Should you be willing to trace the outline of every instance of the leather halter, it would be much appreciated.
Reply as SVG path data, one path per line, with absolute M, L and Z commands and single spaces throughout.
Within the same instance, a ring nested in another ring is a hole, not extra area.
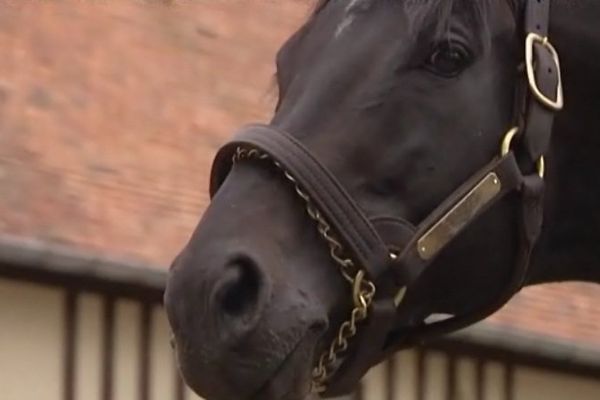
M 215 159 L 211 176 L 210 196 L 215 194 L 231 170 L 237 148 L 258 149 L 283 168 L 311 199 L 343 243 L 355 263 L 363 268 L 369 280 L 375 284 L 377 291 L 370 308 L 369 317 L 360 328 L 341 364 L 327 383 L 325 394 L 333 396 L 347 393 L 372 365 L 384 359 L 391 353 L 429 336 L 442 334 L 462 328 L 489 316 L 507 302 L 524 284 L 532 251 L 540 234 L 543 217 L 543 156 L 549 147 L 554 115 L 562 106 L 562 87 L 558 57 L 548 38 L 550 0 L 526 0 L 525 16 L 523 25 L 526 45 L 525 65 L 527 74 L 523 73 L 517 86 L 515 100 L 515 127 L 510 133 L 518 133 L 525 161 L 532 164 L 538 162 L 538 172 L 523 172 L 510 145 L 512 135 L 506 139 L 503 153 L 478 171 L 446 199 L 415 229 L 395 226 L 396 236 L 409 237 L 398 252 L 391 254 L 390 246 L 382 239 L 381 225 L 367 217 L 330 171 L 301 143 L 291 135 L 272 126 L 251 125 L 243 129 L 234 140 L 221 148 Z M 490 303 L 481 305 L 473 312 L 431 324 L 425 324 L 403 335 L 398 343 L 386 344 L 386 339 L 401 319 L 402 309 L 397 307 L 399 291 L 410 287 L 434 261 L 439 253 L 461 232 L 488 209 L 510 194 L 515 194 L 520 201 L 517 254 L 511 278 L 501 294 Z

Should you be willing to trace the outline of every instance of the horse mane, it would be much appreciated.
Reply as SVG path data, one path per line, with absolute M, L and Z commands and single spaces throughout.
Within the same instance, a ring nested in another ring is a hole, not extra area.
M 442 35 L 447 32 L 453 17 L 455 17 L 457 8 L 464 8 L 467 12 L 473 23 L 478 25 L 484 34 L 488 32 L 487 23 L 491 0 L 361 0 L 364 1 L 401 3 L 410 22 L 410 31 L 417 35 L 426 25 L 432 27 L 436 33 Z M 311 20 L 330 3 L 336 1 L 351 1 L 349 0 L 318 0 L 316 3 L 310 18 Z M 515 14 L 518 14 L 520 0 L 506 0 Z

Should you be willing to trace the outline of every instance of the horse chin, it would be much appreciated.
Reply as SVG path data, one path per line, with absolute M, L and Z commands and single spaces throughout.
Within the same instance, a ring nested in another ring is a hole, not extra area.
M 313 366 L 314 352 L 318 338 L 316 334 L 308 333 L 296 346 L 292 352 L 287 356 L 275 373 L 262 387 L 256 394 L 251 397 L 251 400 L 307 400 L 316 398 L 311 393 L 311 375 Z

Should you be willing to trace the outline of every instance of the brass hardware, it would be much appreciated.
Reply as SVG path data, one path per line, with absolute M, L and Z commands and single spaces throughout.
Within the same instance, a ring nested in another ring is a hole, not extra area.
M 363 270 L 359 270 L 357 273 L 353 283 L 353 301 L 355 305 L 358 305 L 363 308 L 367 307 L 365 298 L 362 295 L 361 288 L 362 290 L 363 281 L 365 277 L 365 273 Z
M 529 33 L 526 39 L 525 49 L 526 51 L 525 57 L 527 73 L 530 88 L 535 96 L 542 104 L 555 111 L 561 110 L 564 106 L 564 102 L 562 80 L 559 56 L 557 51 L 547 38 L 535 33 Z M 541 44 L 545 49 L 549 51 L 552 56 L 557 71 L 558 83 L 557 81 L 556 97 L 554 100 L 549 98 L 539 89 L 535 72 L 533 50 L 536 43 Z
M 536 164 L 539 177 L 543 179 L 545 175 L 545 160 L 544 156 L 541 156 L 538 160 Z
M 309 195 L 302 189 L 294 177 L 278 162 L 265 153 L 256 149 L 250 149 L 238 147 L 232 158 L 234 164 L 244 160 L 258 159 L 271 161 L 284 175 L 287 180 L 294 186 L 296 193 L 305 203 L 307 213 L 317 224 L 318 231 L 329 247 L 331 257 L 337 264 L 343 277 L 351 285 L 353 297 L 353 307 L 349 319 L 342 323 L 335 338 L 327 349 L 320 357 L 317 364 L 312 373 L 312 390 L 317 393 L 325 392 L 328 381 L 340 366 L 339 357 L 349 348 L 349 340 L 357 334 L 358 324 L 366 319 L 376 291 L 375 285 L 365 277 L 365 271 L 354 264 L 353 260 L 344 255 L 344 248 L 337 236 L 333 233 L 330 225 L 320 212 Z
M 514 138 L 519 131 L 519 127 L 513 127 L 506 133 L 503 139 L 501 147 L 501 155 L 502 157 L 506 156 L 509 152 L 510 151 L 512 142 Z
M 503 157 L 507 155 L 511 148 L 512 141 L 520 129 L 518 127 L 514 127 L 508 131 L 505 135 L 502 142 L 501 149 L 501 156 Z M 539 176 L 543 179 L 545 175 L 545 171 L 546 167 L 545 160 L 544 156 L 542 156 L 537 160 L 536 165 L 537 171 Z
M 463 229 L 474 216 L 500 192 L 502 185 L 500 180 L 496 174 L 492 172 L 485 177 L 431 228 L 418 240 L 417 249 L 419 256 L 424 260 L 430 260 Z

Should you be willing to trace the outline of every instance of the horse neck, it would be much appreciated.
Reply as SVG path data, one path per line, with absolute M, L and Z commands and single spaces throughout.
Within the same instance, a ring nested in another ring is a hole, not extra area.
M 600 35 L 595 16 L 600 15 L 600 3 L 583 1 L 580 7 L 573 8 L 567 3 L 557 1 L 553 16 L 553 26 L 552 39 L 561 53 L 566 100 L 566 107 L 556 118 L 552 142 L 552 149 L 548 158 L 551 162 L 547 182 L 544 230 L 532 266 L 529 284 L 570 280 L 576 280 L 600 283 L 600 77 Z

